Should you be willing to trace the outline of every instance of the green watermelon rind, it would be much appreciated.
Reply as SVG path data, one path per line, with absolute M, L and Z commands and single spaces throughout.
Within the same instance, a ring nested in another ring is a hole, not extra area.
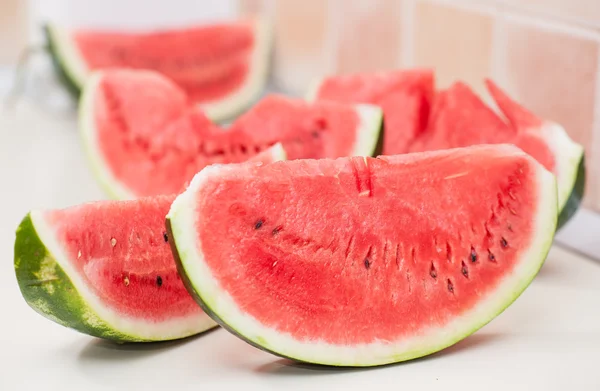
M 561 228 L 575 213 L 579 208 L 585 190 L 586 172 L 585 167 L 584 148 L 579 144 L 572 140 L 562 126 L 556 123 L 548 121 L 544 123 L 540 129 L 532 129 L 531 132 L 535 133 L 540 132 L 543 138 L 546 142 L 555 159 L 555 174 L 557 179 L 558 195 L 559 214 L 557 230 Z
M 97 297 L 85 285 L 68 264 L 49 228 L 38 211 L 32 211 L 25 216 L 17 229 L 14 250 L 14 268 L 22 296 L 31 308 L 44 317 L 56 323 L 88 335 L 121 343 L 128 342 L 146 342 L 163 341 L 184 338 L 207 330 L 217 326 L 212 320 L 203 314 L 190 316 L 156 325 L 138 320 L 128 319 L 103 306 Z
M 300 342 L 288 335 L 263 326 L 253 317 L 242 312 L 229 294 L 222 289 L 211 273 L 200 250 L 201 242 L 196 233 L 194 207 L 196 203 L 196 192 L 207 182 L 218 179 L 231 168 L 215 166 L 208 167 L 196 175 L 187 191 L 178 196 L 167 215 L 167 229 L 174 240 L 170 241 L 181 276 L 188 290 L 207 314 L 223 327 L 252 345 L 276 355 L 304 362 L 334 366 L 372 366 L 389 364 L 418 358 L 440 351 L 471 335 L 491 321 L 512 304 L 531 283 L 544 263 L 551 246 L 557 223 L 557 191 L 555 177 L 533 159 L 529 157 L 537 172 L 539 195 L 538 209 L 535 213 L 535 235 L 514 271 L 505 278 L 498 289 L 475 307 L 436 334 L 417 337 L 409 344 L 400 345 L 377 343 L 348 346 L 339 346 L 317 341 Z
M 112 171 L 107 168 L 100 150 L 97 138 L 98 133 L 96 128 L 94 115 L 95 99 L 98 95 L 98 88 L 104 76 L 104 71 L 95 71 L 89 78 L 86 84 L 79 102 L 78 115 L 78 126 L 83 146 L 84 151 L 87 157 L 93 174 L 103 190 L 110 198 L 120 200 L 131 200 L 137 198 L 134 192 L 129 189 L 112 175 Z
M 355 104 L 356 110 L 359 120 L 359 122 L 356 134 L 356 140 L 350 156 L 377 156 L 381 149 L 383 137 L 383 110 L 377 106 L 365 104 Z
M 249 107 L 253 102 L 259 98 L 267 83 L 272 42 L 272 27 L 265 19 L 257 18 L 254 22 L 254 35 L 256 39 L 256 45 L 252 54 L 249 74 L 240 88 L 223 98 L 210 102 L 200 104 L 207 117 L 216 122 L 223 122 L 236 116 Z M 59 76 L 65 87 L 76 99 L 80 97 L 88 78 L 94 73 L 89 69 L 70 35 L 68 30 L 54 23 L 47 23 L 44 28 L 52 61 Z
M 59 77 L 66 88 L 74 98 L 78 99 L 86 80 L 90 73 L 85 63 L 84 59 L 80 56 L 79 51 L 70 37 L 68 31 L 59 25 L 52 23 L 47 23 L 44 27 L 44 29 L 52 61 Z

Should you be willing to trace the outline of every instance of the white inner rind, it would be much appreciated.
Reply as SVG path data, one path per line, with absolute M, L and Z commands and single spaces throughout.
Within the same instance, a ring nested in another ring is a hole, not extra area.
M 542 266 L 551 245 L 557 218 L 557 195 L 555 177 L 533 159 L 529 157 L 537 181 L 538 197 L 537 210 L 530 211 L 535 218 L 532 229 L 533 236 L 530 246 L 524 249 L 512 272 L 506 275 L 493 290 L 479 300 L 475 306 L 442 327 L 422 328 L 417 335 L 395 341 L 381 341 L 351 345 L 332 344 L 319 340 L 300 340 L 289 334 L 264 325 L 257 319 L 242 311 L 228 292 L 223 289 L 215 278 L 202 253 L 202 238 L 197 235 L 197 219 L 202 219 L 197 210 L 198 194 L 207 183 L 219 180 L 235 167 L 211 166 L 197 174 L 186 191 L 174 201 L 167 217 L 170 221 L 176 246 L 185 272 L 197 294 L 217 317 L 242 336 L 256 344 L 281 355 L 309 362 L 342 366 L 369 366 L 401 361 L 423 356 L 438 351 L 455 343 L 474 332 L 490 321 L 514 301 L 529 284 Z M 512 148 L 516 155 L 528 156 L 516 148 Z
M 255 46 L 253 49 L 250 65 L 249 73 L 241 86 L 234 92 L 228 94 L 225 98 L 210 102 L 200 104 L 207 116 L 214 121 L 221 121 L 232 117 L 259 96 L 266 83 L 268 72 L 269 56 L 271 44 L 271 26 L 264 20 L 258 18 L 255 22 Z
M 377 106 L 364 104 L 355 105 L 357 114 L 359 118 L 359 123 L 358 125 L 355 144 L 352 150 L 352 156 L 372 156 L 375 152 L 382 128 L 383 118 L 383 110 Z
M 549 148 L 553 154 L 555 161 L 555 174 L 557 178 L 558 196 L 558 200 L 559 210 L 562 210 L 574 188 L 577 177 L 580 162 L 583 157 L 584 151 L 583 147 L 572 140 L 561 125 L 551 122 L 547 122 L 541 127 L 540 131 Z
M 53 24 L 48 24 L 47 26 L 49 34 L 55 48 L 57 59 L 61 64 L 62 68 L 74 84 L 75 84 L 80 88 L 84 85 L 90 73 L 89 69 L 79 50 L 71 36 L 72 33 L 63 27 Z
M 217 325 L 211 318 L 201 311 L 182 317 L 173 318 L 165 321 L 155 322 L 149 319 L 133 318 L 117 312 L 105 305 L 97 295 L 89 289 L 88 284 L 72 266 L 73 261 L 69 259 L 68 255 L 58 241 L 52 228 L 46 221 L 42 211 L 31 211 L 30 216 L 38 236 L 56 262 L 68 277 L 82 299 L 93 313 L 115 331 L 138 339 L 156 341 L 181 338 L 205 331 Z M 94 316 L 88 316 L 83 321 L 94 319 Z M 97 327 L 93 324 L 88 324 L 92 327 Z
M 102 80 L 103 75 L 103 71 L 97 71 L 91 75 L 80 99 L 79 108 L 79 129 L 85 151 L 91 166 L 92 171 L 104 190 L 113 199 L 127 200 L 136 198 L 135 193 L 128 188 L 114 176 L 112 170 L 106 165 L 98 138 L 98 130 L 96 129 L 95 108 L 96 103 L 94 98 L 104 96 L 98 92 L 98 88 Z

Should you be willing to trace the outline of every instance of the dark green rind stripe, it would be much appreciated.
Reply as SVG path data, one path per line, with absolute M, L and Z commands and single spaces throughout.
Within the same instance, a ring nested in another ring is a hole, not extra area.
M 270 350 L 262 346 L 247 338 L 219 317 L 197 292 L 187 274 L 180 257 L 176 242 L 176 238 L 173 232 L 170 219 L 166 218 L 166 227 L 169 238 L 173 238 L 169 242 L 175 261 L 178 272 L 185 287 L 193 298 L 206 314 L 222 327 L 249 344 L 263 351 L 285 358 L 297 361 L 298 360 Z
M 572 191 L 562 210 L 560 211 L 558 219 L 557 231 L 571 219 L 580 206 L 582 198 L 584 193 L 586 177 L 585 158 L 583 154 L 578 167 L 576 180 Z
M 76 80 L 73 80 L 67 71 L 68 65 L 65 61 L 59 54 L 57 47 L 60 44 L 55 40 L 50 27 L 45 24 L 44 31 L 48 44 L 49 51 L 52 61 L 54 67 L 60 80 L 64 86 L 69 92 L 75 100 L 79 99 L 81 92 L 81 87 Z
M 376 157 L 382 154 L 383 150 L 384 141 L 385 125 L 385 120 L 383 116 L 380 122 L 380 126 L 378 134 L 378 140 L 371 156 Z
M 17 230 L 14 248 L 14 262 L 15 272 L 22 295 L 31 308 L 43 316 L 61 325 L 95 337 L 121 342 L 140 342 L 145 340 L 122 333 L 112 328 L 96 314 L 94 310 L 88 306 L 72 283 L 69 277 L 59 265 L 40 239 L 29 214 L 22 221 Z

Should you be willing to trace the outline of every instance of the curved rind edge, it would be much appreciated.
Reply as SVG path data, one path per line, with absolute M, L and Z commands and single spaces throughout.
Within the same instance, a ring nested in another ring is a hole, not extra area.
M 197 174 L 187 191 L 183 193 L 175 200 L 167 217 L 167 225 L 178 268 L 187 288 L 206 313 L 227 330 L 255 347 L 279 356 L 310 363 L 333 366 L 373 366 L 389 364 L 418 358 L 440 351 L 471 335 L 491 321 L 512 304 L 531 283 L 543 265 L 551 246 L 557 223 L 557 190 L 555 177 L 527 155 L 537 169 L 539 204 L 534 214 L 536 218 L 532 243 L 522 257 L 525 261 L 518 263 L 516 268 L 522 267 L 509 275 L 491 297 L 470 312 L 474 314 L 472 319 L 448 337 L 448 333 L 441 333 L 440 341 L 432 342 L 435 337 L 424 337 L 423 344 L 404 349 L 392 344 L 365 344 L 361 346 L 346 347 L 319 342 L 300 342 L 283 333 L 264 327 L 253 318 L 241 312 L 230 296 L 221 289 L 204 264 L 204 259 L 200 251 L 200 240 L 194 241 L 195 223 L 191 216 L 195 216 L 194 194 L 209 177 L 219 177 L 219 171 L 229 168 L 215 166 L 204 170 Z M 234 322 L 257 323 L 252 336 L 247 329 L 241 330 Z M 461 325 L 460 318 L 445 328 L 445 332 Z M 229 317 L 233 314 L 239 316 L 233 323 Z
M 559 228 L 566 223 L 569 218 L 573 215 L 579 206 L 584 191 L 585 183 L 585 168 L 583 164 L 584 156 L 584 150 L 582 146 L 571 139 L 563 127 L 556 123 L 550 121 L 546 121 L 539 130 L 556 160 L 555 161 L 555 173 L 557 180 L 559 212 L 562 217 L 559 221 Z M 568 210 L 564 211 L 568 202 L 569 205 Z M 534 129 L 533 132 L 537 133 L 539 129 Z
M 241 113 L 259 98 L 266 85 L 268 77 L 272 42 L 272 28 L 271 23 L 265 18 L 254 18 L 254 33 L 256 38 L 256 46 L 253 51 L 252 56 L 249 76 L 241 87 L 231 94 L 227 94 L 225 98 L 208 103 L 198 103 L 208 118 L 215 122 L 220 123 L 227 121 L 235 117 Z
M 101 81 L 104 74 L 103 71 L 95 71 L 90 76 L 84 86 L 79 103 L 78 112 L 78 126 L 85 154 L 94 177 L 97 181 L 107 196 L 113 199 L 124 200 L 135 199 L 136 195 L 128 189 L 115 178 L 105 164 L 98 146 L 96 135 L 94 100 L 97 94 L 97 88 Z
M 72 96 L 76 99 L 80 97 L 83 86 L 85 82 L 85 77 L 87 70 L 82 59 L 77 57 L 77 49 L 73 47 L 67 32 L 57 25 L 50 23 L 46 23 L 43 28 L 47 41 L 53 65 L 62 83 Z M 78 76 L 77 72 L 85 74 Z M 79 67 L 79 71 L 75 70 Z
M 381 153 L 383 142 L 383 121 L 384 123 L 383 110 L 379 107 L 374 105 L 362 104 L 355 104 L 356 110 L 359 119 L 359 123 L 356 132 L 356 141 L 352 151 L 351 156 L 376 156 Z
M 125 317 L 106 307 L 101 307 L 100 300 L 86 288 L 68 264 L 68 260 L 61 260 L 65 255 L 57 248 L 58 244 L 54 238 L 49 238 L 49 229 L 38 214 L 32 211 L 23 220 L 18 228 L 15 242 L 14 265 L 17 278 L 22 294 L 26 301 L 36 312 L 57 323 L 89 335 L 118 342 L 153 342 L 180 339 L 206 331 L 216 326 L 212 319 L 200 312 L 179 318 L 156 323 Z
M 43 316 L 61 325 L 95 337 L 121 342 L 128 341 L 137 341 L 138 339 L 115 330 L 103 321 L 85 302 L 73 285 L 69 277 L 59 265 L 39 237 L 30 215 L 28 213 L 17 228 L 14 249 L 14 266 L 17 279 L 22 295 L 30 307 Z
M 580 207 L 585 190 L 586 175 L 585 156 L 582 154 L 578 165 L 576 177 L 570 194 L 559 213 L 557 227 L 557 231 L 561 229 L 575 214 Z

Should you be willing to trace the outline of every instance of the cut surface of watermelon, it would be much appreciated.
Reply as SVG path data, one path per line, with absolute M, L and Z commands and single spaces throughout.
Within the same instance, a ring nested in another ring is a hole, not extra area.
M 488 90 L 505 118 L 501 117 L 489 107 L 465 83 L 457 82 L 448 88 L 434 93 L 434 80 L 432 71 L 422 70 L 409 70 L 384 73 L 362 74 L 329 77 L 317 84 L 309 95 L 314 99 L 347 102 L 363 102 L 381 105 L 384 111 L 385 123 L 385 134 L 383 154 L 394 154 L 462 147 L 479 144 L 493 144 L 506 143 L 515 144 L 537 160 L 557 176 L 560 215 L 559 228 L 576 212 L 583 195 L 585 179 L 584 156 L 583 147 L 572 140 L 560 125 L 548 120 L 542 120 L 514 101 L 491 80 L 486 80 Z
M 15 244 L 15 271 L 23 297 L 34 310 L 55 322 L 93 336 L 124 342 L 169 340 L 186 337 L 217 326 L 200 308 L 188 293 L 179 276 L 168 242 L 164 220 L 174 196 L 163 196 L 150 199 L 131 201 L 105 201 L 90 203 L 58 210 L 32 211 L 24 218 L 18 229 Z
M 372 158 L 346 158 L 279 162 L 257 168 L 246 164 L 209 166 L 197 174 L 187 190 L 176 198 L 167 216 L 172 247 L 186 286 L 206 312 L 230 331 L 259 348 L 301 361 L 340 366 L 372 366 L 420 357 L 445 348 L 478 330 L 510 305 L 530 283 L 542 265 L 552 242 L 557 216 L 557 195 L 555 177 L 527 154 L 512 145 L 486 145 L 458 149 Z
M 226 129 L 216 126 L 195 106 L 190 104 L 184 91 L 162 75 L 151 71 L 127 70 L 100 71 L 91 77 L 81 100 L 79 116 L 82 138 L 95 175 L 108 193 L 119 200 L 162 194 L 178 194 L 197 172 L 209 164 L 243 162 L 280 142 L 289 159 L 308 157 L 316 158 L 355 155 L 372 155 L 375 151 L 382 123 L 382 110 L 376 106 L 362 105 L 349 105 L 332 102 L 310 104 L 303 101 L 276 95 L 268 96 Z
M 161 73 L 175 82 L 214 120 L 226 119 L 241 111 L 259 96 L 266 83 L 270 42 L 270 28 L 263 20 L 239 20 L 177 29 L 133 32 L 120 32 L 101 30 L 70 30 L 56 24 L 47 24 L 46 31 L 53 58 L 68 86 L 73 92 L 77 94 L 93 71 L 115 68 L 150 69 Z

